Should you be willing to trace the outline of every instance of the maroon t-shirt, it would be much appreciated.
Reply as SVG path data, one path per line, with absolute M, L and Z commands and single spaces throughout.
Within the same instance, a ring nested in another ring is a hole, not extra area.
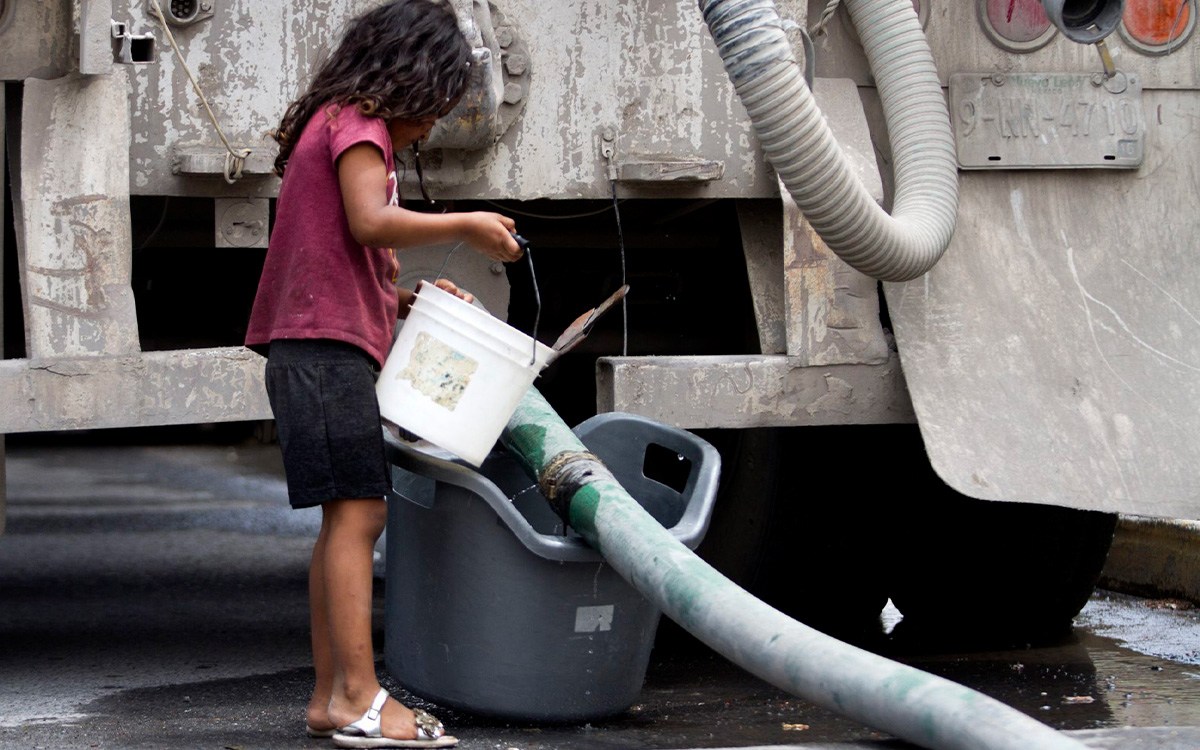
M 329 105 L 319 110 L 307 124 L 288 160 L 278 198 L 275 222 L 247 332 L 246 345 L 263 354 L 272 339 L 335 339 L 361 347 L 382 365 L 391 346 L 398 309 L 396 285 L 400 267 L 394 249 L 366 247 L 353 238 L 345 212 L 337 174 L 337 160 L 350 146 L 368 142 L 379 147 L 389 172 L 387 200 L 395 205 L 398 197 L 391 140 L 383 119 L 361 115 L 357 107 Z

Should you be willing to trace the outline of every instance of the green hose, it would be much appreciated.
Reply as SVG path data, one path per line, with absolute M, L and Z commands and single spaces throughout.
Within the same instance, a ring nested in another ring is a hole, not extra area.
M 790 618 L 735 585 L 676 540 L 605 472 L 575 472 L 556 504 L 572 525 L 622 577 L 678 624 L 719 653 L 763 680 L 823 707 L 931 750 L 1086 750 L 1084 745 L 997 701 L 965 687 L 837 641 Z M 529 390 L 503 432 L 502 443 L 542 487 L 563 487 L 560 475 L 563 453 L 579 454 L 587 450 L 535 388 Z

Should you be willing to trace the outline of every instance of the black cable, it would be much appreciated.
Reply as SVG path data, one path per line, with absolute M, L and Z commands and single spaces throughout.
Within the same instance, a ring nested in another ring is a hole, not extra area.
M 536 304 L 535 317 L 531 336 L 533 340 L 533 352 L 530 363 L 530 367 L 536 363 L 537 347 L 537 333 L 539 325 L 542 305 L 530 248 L 530 242 L 519 234 L 513 233 L 513 237 L 523 251 L 528 261 Z
M 616 220 L 621 261 L 622 281 L 622 286 L 627 286 L 626 255 L 621 221 L 616 189 L 616 180 L 610 180 L 613 202 L 613 208 Z M 623 329 L 622 356 L 628 356 L 628 321 L 627 298 L 622 298 L 622 313 Z

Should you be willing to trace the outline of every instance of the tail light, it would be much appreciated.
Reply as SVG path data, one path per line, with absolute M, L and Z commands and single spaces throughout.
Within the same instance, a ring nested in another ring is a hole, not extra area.
M 1174 50 L 1187 40 L 1195 27 L 1195 18 L 1190 0 L 1126 0 L 1122 21 L 1121 32 L 1126 44 L 1146 54 L 1165 54 Z
M 994 44 L 1007 51 L 1021 53 L 1034 51 L 1046 45 L 1057 33 L 1039 0 L 978 0 L 979 19 L 985 33 Z

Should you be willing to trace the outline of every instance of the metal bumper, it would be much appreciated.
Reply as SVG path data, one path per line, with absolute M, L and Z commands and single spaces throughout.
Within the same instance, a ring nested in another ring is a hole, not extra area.
M 686 429 L 777 427 L 864 424 L 913 423 L 915 418 L 898 359 L 894 353 L 881 365 L 804 366 L 799 359 L 780 355 L 643 357 L 613 357 L 600 359 L 597 364 L 597 408 L 600 412 L 621 411 L 640 415 Z

